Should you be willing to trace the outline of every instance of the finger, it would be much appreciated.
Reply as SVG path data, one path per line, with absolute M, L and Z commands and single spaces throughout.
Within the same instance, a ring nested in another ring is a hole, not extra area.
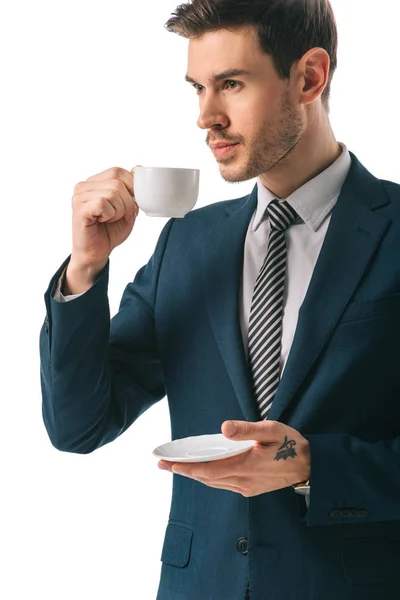
M 125 216 L 125 206 L 117 192 L 110 190 L 102 190 L 99 196 L 99 191 L 88 192 L 81 195 L 82 197 L 79 208 L 82 212 L 83 217 L 93 221 L 97 221 L 101 223 L 111 223 L 119 220 Z M 74 201 L 79 203 L 79 198 L 80 194 L 74 196 Z
M 266 442 L 277 443 L 281 438 L 285 425 L 275 421 L 264 420 L 259 422 L 237 421 L 227 421 L 222 424 L 221 431 L 227 438 L 237 440 L 253 440 L 268 443 Z M 235 425 L 236 430 L 235 433 L 230 433 L 230 428 L 231 424 Z
M 212 480 L 208 478 L 193 474 L 186 473 L 176 473 L 182 476 L 188 477 L 195 480 L 205 484 L 213 487 L 217 487 L 223 489 L 241 489 L 241 485 L 245 483 L 245 478 L 241 478 L 236 476 L 232 476 L 232 474 L 227 475 L 226 478 L 220 478 Z M 165 461 L 161 461 L 157 464 L 159 468 L 171 472 L 171 463 Z
M 220 480 L 237 476 L 237 463 L 219 464 L 224 461 L 213 461 L 211 464 L 207 463 L 199 463 L 195 466 L 189 466 L 185 463 L 184 465 L 174 464 L 171 469 L 173 473 L 181 474 L 181 475 L 198 479 L 199 478 L 203 478 L 207 480 Z
M 215 479 L 222 480 L 231 477 L 239 476 L 247 472 L 251 459 L 253 447 L 235 456 L 231 456 L 227 458 L 223 458 L 209 462 L 193 463 L 172 463 L 170 469 L 173 472 L 184 475 L 187 477 L 203 477 L 206 479 Z
M 199 483 L 202 483 L 208 487 L 211 487 L 217 489 L 223 489 L 229 491 L 231 491 L 237 493 L 242 493 L 242 488 L 235 486 L 230 485 L 223 483 L 211 482 L 207 480 L 201 481 L 203 480 L 199 480 Z
M 160 460 L 158 464 L 158 468 L 159 468 L 163 470 L 171 471 L 171 466 L 172 466 L 170 462 L 168 461 Z
M 118 179 L 114 179 L 110 180 L 98 181 L 94 180 L 85 182 L 81 182 L 76 185 L 74 189 L 75 194 L 83 193 L 84 194 L 93 191 L 116 191 L 122 202 L 125 208 L 125 213 L 121 216 L 120 214 L 119 218 L 125 217 L 126 222 L 130 220 L 138 214 L 139 208 L 134 198 L 124 183 Z
M 231 487 L 235 487 L 239 489 L 244 489 L 247 484 L 248 486 L 249 480 L 249 476 L 231 476 L 223 479 L 211 479 L 204 477 L 192 477 L 195 479 L 203 483 L 225 488 Z
M 179 473 L 186 476 L 198 479 L 200 475 L 200 472 L 192 471 L 191 470 L 189 474 L 189 470 L 187 467 L 187 463 L 185 463 L 185 467 L 179 467 L 177 463 L 172 463 L 168 461 L 160 460 L 157 466 L 162 470 L 164 470 L 172 472 L 172 467 L 175 466 L 180 471 L 186 471 L 186 473 Z M 218 475 L 216 476 L 220 479 L 232 477 L 232 469 L 230 469 L 228 474 L 227 472 L 224 477 Z M 200 465 L 205 465 L 210 464 L 209 462 L 205 462 Z M 200 466 L 199 469 L 202 469 L 202 466 Z M 223 462 L 222 461 L 217 462 Z
M 114 179 L 118 179 L 124 183 L 132 196 L 134 195 L 133 180 L 133 173 L 119 167 L 113 167 L 100 173 L 90 177 L 86 180 L 87 182 L 96 181 L 104 181 Z

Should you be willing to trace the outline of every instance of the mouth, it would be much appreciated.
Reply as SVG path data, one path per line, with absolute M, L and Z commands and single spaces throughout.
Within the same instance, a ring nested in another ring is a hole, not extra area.
M 234 144 L 229 144 L 216 146 L 212 147 L 213 152 L 215 157 L 218 158 L 225 158 L 229 156 L 235 152 L 235 148 L 240 144 L 236 143 Z

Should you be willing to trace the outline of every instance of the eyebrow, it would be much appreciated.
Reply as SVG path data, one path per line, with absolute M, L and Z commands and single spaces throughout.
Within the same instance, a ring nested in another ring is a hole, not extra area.
M 217 74 L 216 74 L 209 79 L 209 83 L 216 83 L 223 80 L 243 75 L 247 75 L 248 76 L 252 74 L 248 71 L 243 69 L 229 69 Z M 185 81 L 194 84 L 199 83 L 187 75 L 185 77 Z

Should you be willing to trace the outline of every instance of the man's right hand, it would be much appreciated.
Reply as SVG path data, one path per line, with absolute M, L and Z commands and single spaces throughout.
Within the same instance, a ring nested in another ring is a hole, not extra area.
M 104 268 L 113 249 L 124 242 L 132 231 L 139 209 L 134 198 L 133 173 L 121 168 L 114 167 L 93 176 L 75 186 L 72 200 L 73 216 L 73 247 L 62 292 L 66 295 L 83 293 L 88 290 L 95 282 L 98 276 Z

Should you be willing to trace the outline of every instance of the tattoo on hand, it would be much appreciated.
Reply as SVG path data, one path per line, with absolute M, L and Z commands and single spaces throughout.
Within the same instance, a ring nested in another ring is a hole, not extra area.
M 285 460 L 289 457 L 295 458 L 294 457 L 298 455 L 297 454 L 294 448 L 292 447 L 296 445 L 296 441 L 293 440 L 289 441 L 288 440 L 287 436 L 285 436 L 285 439 L 282 445 L 278 450 L 277 454 L 274 460 L 284 459 Z

